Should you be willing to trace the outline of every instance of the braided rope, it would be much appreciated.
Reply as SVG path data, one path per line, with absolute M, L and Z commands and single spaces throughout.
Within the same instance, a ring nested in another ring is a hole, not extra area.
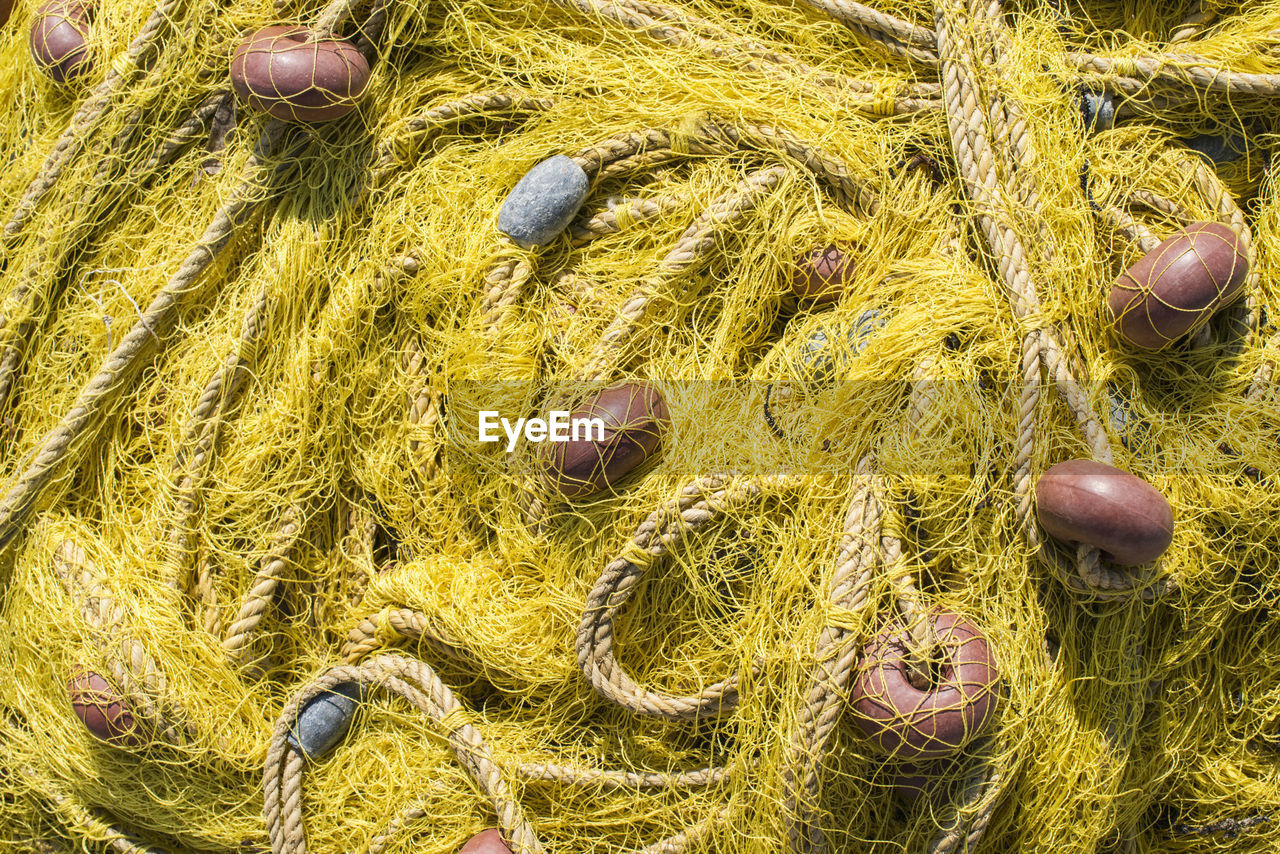
M 643 522 L 620 556 L 607 565 L 589 593 L 576 641 L 579 666 L 594 689 L 605 698 L 637 714 L 680 720 L 696 719 L 733 710 L 737 702 L 738 676 L 732 676 L 705 687 L 694 695 L 674 696 L 646 689 L 632 679 L 614 657 L 613 623 L 647 572 L 676 545 L 728 511 L 761 497 L 767 489 L 779 490 L 795 486 L 796 479 L 783 475 L 757 479 L 743 479 L 725 475 L 708 475 L 690 483 Z
M 216 91 L 204 99 L 181 124 L 171 132 L 169 136 L 158 145 L 149 159 L 131 175 L 136 180 L 154 173 L 159 167 L 169 162 L 188 145 L 208 133 L 215 116 L 225 103 L 234 99 L 234 93 L 223 91 Z
M 241 605 L 222 642 L 229 664 L 237 669 L 250 664 L 252 651 L 251 642 L 274 598 L 276 589 L 283 577 L 289 561 L 289 556 L 297 542 L 302 530 L 301 509 L 292 505 L 284 511 L 270 550 L 260 561 L 258 570 L 250 589 L 245 593 Z
M 826 97 L 838 96 L 841 101 L 853 100 L 851 106 L 870 117 L 886 117 L 938 109 L 936 86 L 929 83 L 904 85 L 895 92 L 885 93 L 874 83 L 820 70 L 728 31 L 709 21 L 655 3 L 636 0 L 623 0 L 631 14 L 623 16 L 609 15 L 605 7 L 618 5 L 595 0 L 573 3 L 580 8 L 593 7 L 596 12 L 672 46 L 696 49 L 714 58 L 732 63 L 736 69 L 759 74 L 769 79 L 783 81 L 800 78 Z
M 1199 0 L 1196 10 L 1188 14 L 1169 38 L 1169 43 L 1174 44 L 1195 38 L 1214 23 L 1218 16 L 1218 10 L 1211 4 L 1210 0 Z
M 793 730 L 783 773 L 785 817 L 790 851 L 820 854 L 826 851 L 825 837 L 817 823 L 820 774 L 829 740 L 840 715 L 859 652 L 850 625 L 851 619 L 869 608 L 871 601 L 869 593 L 870 582 L 882 558 L 880 551 L 880 504 L 870 455 L 860 459 L 854 478 L 854 490 L 829 587 L 827 611 L 838 618 L 829 620 L 817 639 L 815 657 L 797 727 Z
M 213 449 L 223 425 L 237 407 L 245 382 L 256 359 L 260 339 L 274 312 L 275 301 L 269 288 L 261 291 L 244 319 L 239 340 L 202 391 L 175 455 L 173 466 L 174 477 L 175 509 L 166 540 L 168 544 L 165 567 L 168 583 L 176 589 L 186 590 L 185 568 L 190 558 L 192 523 L 198 508 L 200 489 L 208 475 Z
M 586 218 L 580 217 L 569 226 L 571 244 L 577 249 L 597 239 L 649 221 L 671 213 L 685 205 L 689 201 L 683 194 L 673 193 L 650 199 L 631 199 Z
M 340 654 L 345 663 L 354 664 L 367 655 L 402 638 L 425 642 L 435 651 L 447 657 L 473 664 L 479 663 L 458 641 L 423 612 L 407 608 L 386 608 L 362 619 L 348 634 Z
M 123 63 L 112 63 L 103 80 L 78 108 L 69 125 L 55 144 L 41 171 L 26 189 L 15 210 L 5 224 L 0 242 L 0 252 L 7 254 L 40 202 L 53 187 L 67 166 L 82 149 L 88 139 L 109 113 L 112 100 L 117 91 L 129 85 L 142 73 L 149 69 L 161 52 L 160 41 L 167 28 L 180 14 L 185 0 L 163 0 L 152 13 L 126 51 Z
M 935 51 L 936 35 L 926 27 L 918 26 L 851 0 L 802 0 L 806 5 L 826 13 L 852 31 L 881 45 L 894 55 L 927 64 L 936 64 L 939 55 Z
M 441 399 L 426 376 L 431 368 L 428 363 L 418 335 L 410 331 L 405 337 L 401 350 L 401 367 L 410 380 L 407 405 L 407 421 L 412 432 L 419 433 L 432 433 L 442 420 Z M 433 481 L 440 472 L 440 443 L 431 444 L 425 441 L 411 436 L 409 440 L 409 450 L 416 464 L 417 470 L 424 481 Z
M 942 826 L 925 850 L 927 854 L 953 854 L 957 851 L 970 852 L 980 841 L 994 813 L 994 809 L 1007 775 L 994 762 L 995 751 L 989 741 L 977 749 L 978 759 L 966 778 L 960 799 L 949 804 Z

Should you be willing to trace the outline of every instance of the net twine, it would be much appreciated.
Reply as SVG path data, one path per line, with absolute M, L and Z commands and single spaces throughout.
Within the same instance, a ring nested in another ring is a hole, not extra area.
M 857 208 L 873 214 L 880 204 L 866 184 L 855 178 L 846 163 L 803 141 L 789 131 L 769 125 L 705 117 L 682 139 L 670 131 L 655 129 L 626 133 L 600 142 L 572 157 L 595 187 L 604 180 L 623 177 L 689 155 L 720 156 L 742 151 L 776 152 L 806 168 L 830 190 L 836 202 L 851 212 Z M 719 235 L 754 210 L 764 195 L 777 188 L 789 173 L 784 165 L 776 165 L 754 171 L 699 213 L 653 272 L 622 302 L 585 365 L 576 372 L 575 385 L 599 386 L 616 379 L 655 305 L 678 303 L 689 294 L 676 286 L 719 248 Z M 485 275 L 481 311 L 485 339 L 492 349 L 501 345 L 504 328 L 537 269 L 538 249 L 525 250 L 503 235 L 494 254 L 496 258 Z M 620 229 L 622 223 L 639 223 L 678 208 L 684 198 L 673 194 L 653 199 L 635 200 L 592 215 L 580 215 L 568 228 L 571 245 L 580 246 Z M 527 477 L 520 500 L 527 526 L 541 532 L 554 508 L 550 495 L 536 477 Z M 529 464 L 527 444 L 521 441 L 509 464 L 516 470 Z M 415 418 L 415 402 L 410 407 L 410 422 Z
M 929 682 L 928 663 L 940 645 L 936 630 L 903 554 L 897 512 L 885 502 L 885 486 L 872 454 L 861 457 L 854 478 L 854 489 L 831 581 L 827 609 L 834 616 L 819 634 L 814 654 L 814 665 L 784 765 L 784 807 L 790 851 L 823 854 L 829 849 L 820 823 L 820 774 L 827 755 L 827 746 L 848 697 L 860 650 L 853 627 L 875 608 L 870 588 L 878 567 L 889 577 L 896 592 L 896 603 L 907 630 L 905 661 L 912 684 L 923 691 Z M 929 854 L 953 852 L 959 844 L 975 845 L 992 816 L 1001 778 L 984 739 L 975 751 L 980 756 L 976 770 L 968 776 L 960 801 L 949 804 L 939 831 L 928 846 Z M 905 427 L 909 437 L 925 428 L 935 402 L 932 376 L 935 364 L 926 356 L 913 373 Z
M 1035 434 L 1042 365 L 1077 421 L 1093 459 L 1111 465 L 1114 461 L 1109 441 L 1077 377 L 1064 332 L 1043 326 L 1037 319 L 1039 311 L 1035 263 L 1014 223 L 1030 222 L 1042 265 L 1053 257 L 1053 248 L 1030 173 L 1018 173 L 1032 162 L 1023 107 L 1001 90 L 1001 75 L 1006 39 L 997 3 L 964 8 L 959 4 L 939 4 L 936 11 L 946 107 L 956 158 L 976 209 L 978 224 L 987 241 L 1000 277 L 1006 284 L 1015 316 L 1030 327 L 1024 337 L 1022 356 L 1023 386 L 1019 404 L 1019 431 L 1014 488 L 1018 512 L 1029 544 L 1051 571 L 1073 592 L 1098 598 L 1122 598 L 1136 593 L 1150 599 L 1168 590 L 1169 578 L 1155 578 L 1150 567 L 1131 574 L 1102 563 L 1097 548 L 1081 545 L 1071 560 L 1041 537 L 1033 516 L 1031 461 Z
M 130 616 L 129 610 L 113 592 L 106 577 L 77 543 L 66 539 L 53 551 L 52 570 L 78 608 L 85 623 L 99 640 L 107 658 L 110 674 L 148 733 L 171 745 L 180 747 L 193 743 L 198 736 L 187 714 L 171 700 L 168 679 L 145 645 L 130 633 L 125 625 Z
M 1027 346 L 1024 347 L 1024 366 L 1028 365 L 1027 351 L 1036 348 L 1039 359 L 1036 366 L 1037 380 L 1038 378 L 1039 364 L 1043 363 L 1051 373 L 1059 386 L 1060 392 L 1064 397 L 1068 397 L 1068 393 L 1074 380 L 1074 371 L 1069 364 L 1069 357 L 1064 355 L 1064 344 L 1056 339 L 1052 337 L 1052 330 L 1040 329 L 1036 331 L 1036 339 L 1032 340 L 1032 334 L 1029 333 Z M 1269 76 L 1226 76 L 1226 82 L 1222 82 L 1221 78 L 1208 73 L 1212 72 L 1213 68 L 1197 68 L 1193 70 L 1202 74 L 1202 78 L 1196 79 L 1193 75 L 1189 82 L 1173 77 L 1164 82 L 1175 82 L 1184 83 L 1189 87 L 1203 87 L 1212 90 L 1213 86 L 1235 86 L 1240 88 L 1226 88 L 1226 90 L 1219 89 L 1214 91 L 1250 91 L 1254 93 L 1262 93 L 1269 96 L 1272 90 L 1249 90 L 1248 85 L 1251 85 L 1253 77 L 1271 77 Z M 114 604 L 110 597 L 110 594 L 102 592 L 100 586 L 92 586 L 99 583 L 95 581 L 82 580 L 81 583 L 84 589 L 88 590 L 84 604 L 86 608 L 86 621 L 93 625 L 93 621 L 97 620 L 100 624 L 105 625 L 105 621 L 111 622 L 107 617 L 101 616 L 105 613 L 118 613 L 118 611 L 114 611 Z M 604 211 L 604 213 L 596 215 L 585 223 L 579 224 L 575 224 L 575 229 L 572 233 L 572 238 L 576 240 L 590 236 L 599 236 L 599 234 L 607 233 L 613 228 L 617 228 L 617 216 L 616 211 Z M 189 141 L 188 138 L 195 138 L 198 134 L 198 129 L 205 120 L 202 116 L 201 110 L 207 109 L 207 104 L 198 110 L 196 114 L 192 114 L 192 119 L 175 133 L 175 138 L 180 137 L 180 142 L 173 143 L 173 147 L 170 151 L 174 150 L 183 143 Z M 1207 175 L 1208 181 L 1216 184 L 1215 190 L 1221 194 L 1217 196 L 1234 210 L 1234 214 L 1222 208 L 1222 213 L 1228 215 L 1240 215 L 1240 221 L 1243 225 L 1243 216 L 1228 195 L 1221 183 L 1211 171 L 1205 168 L 1198 160 L 1192 161 L 1193 166 L 1197 166 L 1198 171 Z M 986 793 L 991 789 L 991 782 L 998 780 L 998 773 L 989 771 L 982 776 L 983 784 L 976 787 L 972 786 L 966 786 L 966 795 L 973 795 L 970 799 L 970 803 L 977 804 L 987 797 Z M 205 424 L 201 429 L 200 438 L 193 440 L 192 445 L 193 448 L 192 459 L 203 453 L 207 456 L 209 449 L 215 441 L 216 437 L 209 437 L 209 424 Z M 974 821 L 970 823 L 969 835 L 966 836 L 958 831 L 948 835 L 948 839 L 954 839 L 957 841 L 947 842 L 951 847 L 950 849 L 940 848 L 936 850 L 954 850 L 956 845 L 965 844 L 971 844 L 975 840 L 974 833 L 974 827 L 978 827 L 978 822 Z M 658 215 L 663 209 L 663 200 L 656 202 L 649 201 L 643 202 L 632 202 L 632 205 L 639 205 L 634 213 L 627 214 L 630 215 L 639 216 L 647 214 L 652 215 Z M 878 33 L 882 36 L 887 34 L 892 35 L 892 27 L 896 25 L 892 23 L 892 19 L 887 23 L 882 22 L 883 15 L 876 16 L 871 18 L 877 22 L 876 27 L 867 26 L 871 31 L 866 34 L 870 37 L 876 38 Z M 248 362 L 243 362 L 237 357 L 236 364 L 221 373 L 215 380 L 225 377 L 223 382 L 227 382 L 229 388 L 234 388 L 234 376 L 236 376 L 238 371 L 243 371 L 243 366 Z M 1088 572 L 1102 572 L 1101 567 L 1096 570 L 1083 566 L 1090 558 L 1085 554 L 1080 554 L 1076 568 L 1087 584 L 1091 584 L 1091 586 L 1103 586 L 1092 584 L 1086 576 Z M 636 8 L 643 8 L 648 10 L 649 17 L 655 20 L 662 19 L 662 14 L 667 11 L 654 4 L 624 4 Z M 920 41 L 923 37 L 920 33 L 929 33 L 921 28 L 917 28 L 913 27 L 908 35 L 902 36 L 892 36 L 900 39 L 909 47 L 914 44 L 913 40 Z M 1251 397 L 1254 388 L 1258 388 L 1258 384 L 1262 383 L 1264 385 L 1270 381 L 1270 362 L 1265 362 L 1260 370 L 1258 378 L 1251 389 Z M 1132 201 L 1142 204 L 1152 203 L 1147 206 L 1160 205 L 1164 200 L 1150 195 L 1140 197 L 1139 193 L 1135 193 L 1132 197 Z M 1154 79 L 1162 79 L 1161 74 L 1167 72 L 1167 69 L 1162 69 L 1157 65 L 1155 72 L 1138 68 L 1137 72 L 1141 74 L 1146 74 L 1146 78 L 1148 82 Z M 1132 229 L 1135 239 L 1145 239 L 1139 229 L 1142 228 L 1139 224 L 1130 218 L 1128 228 Z M 416 623 L 419 618 L 425 616 L 420 614 L 415 617 L 401 617 L 401 625 L 409 629 Z M 1089 411 L 1087 419 L 1082 419 L 1082 428 L 1086 431 L 1094 425 L 1097 425 L 1097 421 Z M 23 203 L 27 208 L 33 210 L 40 200 L 40 196 L 48 190 L 46 186 L 28 205 L 25 199 Z M 619 782 L 622 786 L 639 785 L 639 776 L 635 775 L 629 775 L 626 782 Z M 940 16 L 940 22 L 938 22 L 937 34 L 937 38 L 945 38 L 945 27 Z M 575 3 L 574 5 L 584 8 L 589 5 L 595 8 L 606 5 L 611 6 L 623 5 L 621 4 L 595 4 Z M 1019 188 L 1019 198 L 1027 205 L 1027 189 Z M 941 41 L 937 52 L 943 56 L 942 64 L 944 69 L 946 66 L 946 52 L 941 48 Z M 1164 211 L 1164 213 L 1172 213 L 1172 208 L 1166 205 L 1166 207 L 1155 207 L 1155 209 Z M 1080 411 L 1074 403 L 1069 403 L 1079 420 L 1080 418 Z M 680 848 L 655 848 L 655 846 L 650 846 L 650 848 L 645 850 L 680 850 Z M 209 388 L 206 388 L 206 393 L 201 396 L 200 401 L 201 405 L 204 405 L 206 397 L 209 396 Z M 12 535 L 8 536 L 0 536 L 0 542 L 7 542 L 12 539 Z M 192 430 L 188 430 L 189 437 L 195 437 L 195 424 L 192 424 Z M 850 536 L 858 536 L 861 534 L 850 534 L 850 528 L 846 525 L 846 539 Z M 1037 404 L 1033 402 L 1029 409 L 1024 406 L 1024 412 L 1033 411 Z M 16 215 L 14 221 L 18 223 L 15 232 L 22 227 L 24 220 L 20 223 Z M 881 550 L 887 553 L 887 546 L 882 537 L 881 544 Z M 411 636 L 410 631 L 402 630 L 397 627 L 399 634 Z M 1257 272 L 1251 263 L 1251 276 L 1257 278 Z M 986 816 L 981 823 L 984 826 L 990 814 L 988 809 L 984 816 Z M 198 415 L 198 404 L 197 411 L 196 421 L 210 417 Z M 1251 252 L 1251 260 L 1252 262 L 1253 252 L 1252 243 L 1249 243 L 1249 252 Z M 229 392 L 227 397 L 222 399 L 229 399 L 235 396 L 234 392 Z M 544 772 L 549 774 L 548 778 L 557 777 L 556 773 L 550 772 Z M 700 826 L 706 825 L 711 819 L 704 819 Z M 1201 175 L 1197 175 L 1197 181 L 1200 182 L 1204 181 Z M 9 236 L 9 229 L 7 226 L 5 230 L 7 240 Z M 668 845 L 667 840 L 654 845 Z M 1106 72 L 1097 72 L 1100 73 L 1113 73 L 1110 66 Z M 1029 531 L 1034 531 L 1034 525 L 1029 525 Z M 436 411 L 434 407 L 430 407 L 428 411 L 432 412 Z M 832 602 L 835 603 L 836 596 L 832 594 Z M 1268 372 L 1263 379 L 1263 370 L 1267 370 Z M 834 576 L 831 584 L 836 585 L 836 580 Z M 22 214 L 23 208 L 19 206 L 19 214 Z M 417 634 L 421 635 L 425 633 L 420 629 Z M 1090 65 L 1095 71 L 1098 65 Z M 1091 446 L 1097 440 L 1091 438 Z M 1178 58 L 1181 59 L 1193 60 L 1197 58 Z M 845 608 L 845 611 L 850 611 L 855 608 Z M 542 766 L 546 768 L 553 768 L 557 766 Z M 704 785 L 694 781 L 693 785 Z M 537 109 L 547 109 L 544 105 Z M 95 613 L 96 617 L 90 617 L 91 613 Z M 477 116 L 478 114 L 485 110 L 477 110 Z M 1251 282 L 1251 301 L 1253 288 Z M 752 68 L 744 66 L 745 69 L 752 70 Z M 56 181 L 56 175 L 50 181 Z M 1056 356 L 1049 351 L 1056 351 Z M 856 6 L 856 4 L 840 4 L 843 5 L 852 5 Z M 672 206 L 679 203 L 677 202 L 672 202 Z M 27 213 L 22 215 L 29 216 L 29 209 Z M 1252 304 L 1248 309 L 1253 311 Z M 183 455 L 178 459 L 180 460 L 187 455 Z M 910 593 L 910 588 L 903 588 L 909 592 Z M 695 775 L 701 772 L 690 772 Z M 903 55 L 911 55 L 909 51 Z M 1098 576 L 1094 576 L 1094 580 L 1098 580 Z M 977 67 L 980 68 L 980 63 L 976 63 Z M 1068 389 L 1068 392 L 1064 392 L 1064 388 Z M 8 500 L 4 506 L 8 507 Z M 840 554 L 844 558 L 844 551 Z M 690 833 L 691 835 L 694 828 L 691 828 Z M 217 251 L 212 249 L 211 254 Z M 867 525 L 864 519 L 863 526 Z M 699 40 L 698 45 L 703 46 Z M 707 35 L 707 30 L 702 32 Z M 640 165 L 638 160 L 635 165 Z M 413 403 L 411 403 L 411 410 L 412 412 Z M 993 4 L 992 9 L 997 8 Z M 1202 192 L 1206 192 L 1202 186 Z M 248 317 L 245 324 L 248 325 Z M 1078 383 L 1074 387 L 1078 389 Z M 1086 400 L 1083 406 L 1087 406 Z M 1032 429 L 1034 429 L 1034 423 L 1032 423 Z M 1106 434 L 1102 434 L 1104 440 Z M 174 461 L 176 467 L 178 461 Z M 878 560 L 884 560 L 883 556 Z M 864 557 L 864 563 L 868 560 Z M 393 620 L 389 616 L 387 620 Z M 980 828 L 976 831 L 980 834 Z M 604 772 L 592 772 L 595 773 L 606 773 Z M 654 520 L 652 515 L 650 521 Z M 611 779 L 612 781 L 612 777 L 603 777 Z M 1207 73 L 1209 77 L 1204 77 Z M 1116 222 L 1121 222 L 1121 220 L 1116 220 Z M 1248 234 L 1246 229 L 1244 234 Z M 1028 376 L 1030 370 L 1028 366 Z M 852 509 L 850 519 L 852 519 Z M 1093 593 L 1093 589 L 1088 591 Z M 833 609 L 835 609 L 835 604 L 833 604 Z M 416 702 L 416 700 L 411 700 L 411 702 Z M 282 716 L 282 721 L 286 719 Z M 893 561 L 887 561 L 889 564 Z M 460 762 L 462 758 L 460 753 Z M 910 599 L 910 595 L 906 598 Z M 466 764 L 465 760 L 462 764 Z
M 183 440 L 175 454 L 174 471 L 175 512 L 168 534 L 167 571 L 170 584 L 184 591 L 189 583 L 184 580 L 195 544 L 191 542 L 202 489 L 212 465 L 216 442 L 225 422 L 232 417 L 256 360 L 261 338 L 287 294 L 276 293 L 271 284 L 262 290 L 244 318 L 240 340 L 214 373 L 196 403 Z M 479 119 L 522 118 L 548 107 L 548 101 L 522 98 L 501 92 L 478 92 L 434 107 L 404 122 L 409 142 L 397 135 L 381 146 L 374 159 L 377 165 L 369 187 L 358 190 L 359 195 L 384 185 L 395 173 L 398 164 L 408 158 L 443 130 Z M 411 252 L 389 262 L 376 276 L 373 291 L 383 293 L 401 279 L 415 275 L 421 267 L 417 253 Z M 405 370 L 416 377 L 427 367 L 420 355 L 413 357 L 412 343 L 407 343 Z M 410 424 L 417 424 L 427 416 L 420 392 L 410 404 Z M 281 526 L 288 529 L 295 523 L 285 520 Z M 431 470 L 425 461 L 424 473 Z
M 104 359 L 98 373 L 85 385 L 77 400 L 58 425 L 43 438 L 30 466 L 10 484 L 0 502 L 0 550 L 13 541 L 49 487 L 57 471 L 87 451 L 92 443 L 76 441 L 101 421 L 104 413 L 125 392 L 130 380 L 153 358 L 170 337 L 182 311 L 202 293 L 201 278 L 235 236 L 273 198 L 281 176 L 294 167 L 290 157 L 278 158 L 278 149 L 288 130 L 287 123 L 274 119 L 267 122 L 243 171 L 242 182 L 218 211 L 184 262 L 151 302 L 121 343 Z M 316 38 L 332 34 L 350 11 L 349 0 L 334 0 L 320 14 L 311 31 Z M 378 2 L 361 30 L 366 38 L 376 37 L 385 19 L 385 8 Z M 372 47 L 366 41 L 362 50 L 371 53 Z
M 123 63 L 112 62 L 103 80 L 78 108 L 67 129 L 56 142 L 41 171 L 27 188 L 10 218 L 5 224 L 0 242 L 0 258 L 6 259 L 18 237 L 41 201 L 55 185 L 66 168 L 83 149 L 85 144 L 106 117 L 115 95 L 132 84 L 154 64 L 163 50 L 163 40 L 173 20 L 182 14 L 187 0 L 163 0 L 147 20 L 127 50 Z
M 822 96 L 836 99 L 869 116 L 885 118 L 941 109 L 938 84 L 925 81 L 887 89 L 877 84 L 818 70 L 735 35 L 697 16 L 643 0 L 546 0 L 551 4 L 606 20 L 644 34 L 665 45 L 698 50 L 710 56 L 732 62 L 737 68 L 777 80 L 797 79 Z M 1212 92 L 1272 97 L 1280 91 L 1280 75 L 1227 72 L 1202 57 L 1173 54 L 1144 57 L 1104 57 L 1073 51 L 1066 56 L 1080 78 L 1076 89 L 1125 97 L 1116 110 L 1116 117 L 1166 110 L 1190 102 L 1200 103 L 1204 95 Z M 805 5 L 825 13 L 851 31 L 893 55 L 929 67 L 938 66 L 936 31 L 849 0 L 801 0 Z M 1186 20 L 1189 25 L 1212 19 L 1193 15 Z M 1186 25 L 1179 32 L 1185 41 L 1195 30 Z

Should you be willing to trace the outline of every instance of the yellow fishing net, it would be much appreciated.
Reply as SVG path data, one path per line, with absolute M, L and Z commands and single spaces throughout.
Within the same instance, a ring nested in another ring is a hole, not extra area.
M 1280 846 L 1280 638 L 1272 605 L 1280 584 L 1280 415 L 1276 382 L 1280 205 L 1271 166 L 1280 111 L 1280 2 L 847 2 L 843 0 L 451 0 L 439 3 L 97 0 L 89 11 L 87 72 L 57 85 L 33 61 L 29 36 L 43 8 L 20 0 L 0 32 L 0 448 L 0 845 L 21 852 L 452 852 L 489 827 L 515 852 L 1265 852 Z M 999 680 L 975 685 L 991 712 L 948 758 L 890 756 L 866 734 L 862 650 L 897 625 L 919 676 L 943 639 L 937 613 L 958 614 L 985 637 Z M 1160 352 L 1135 350 L 1111 329 L 1105 301 L 1115 277 L 1188 222 L 1227 224 L 1250 259 L 1242 296 Z M 606 489 L 568 501 L 548 486 L 545 442 L 478 441 L 484 412 L 515 420 L 574 408 L 601 387 L 628 380 L 658 389 L 670 412 L 657 452 Z M 1170 503 L 1174 540 L 1157 562 L 1135 569 L 1049 537 L 1037 523 L 1035 482 L 1057 462 L 1087 457 L 1140 476 Z M 236 103 L 227 69 L 248 34 L 277 23 L 351 41 L 369 60 L 371 76 L 354 112 L 327 123 L 283 123 Z M 553 155 L 567 155 L 591 184 L 576 218 L 543 246 L 525 249 L 498 230 L 499 210 L 522 176 Z M 852 270 L 833 303 L 798 299 L 791 286 L 802 258 L 828 245 L 843 248 Z M 303 752 L 294 732 L 317 696 L 354 718 L 327 752 Z M 96 739 L 85 720 L 124 714 L 133 727 Z

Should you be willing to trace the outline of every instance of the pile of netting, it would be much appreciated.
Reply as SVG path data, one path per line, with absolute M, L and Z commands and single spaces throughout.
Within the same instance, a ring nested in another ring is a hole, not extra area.
M 1264 852 L 1280 847 L 1280 461 L 1275 312 L 1280 309 L 1280 189 L 1271 168 L 1280 117 L 1280 2 L 839 0 L 449 0 L 445 2 L 205 0 L 17 0 L 0 31 L 0 664 L 0 846 L 22 852 L 411 852 L 491 852 Z M 1225 290 L 1140 347 L 1116 317 L 1114 282 L 1201 227 L 1231 243 L 1239 261 Z M 641 392 L 643 436 L 618 430 L 631 455 L 564 489 L 565 446 L 483 425 L 570 412 L 613 388 Z M 326 69 L 297 84 L 254 67 L 288 47 Z M 1165 501 L 1173 537 L 1121 561 L 1128 524 L 1160 536 Z

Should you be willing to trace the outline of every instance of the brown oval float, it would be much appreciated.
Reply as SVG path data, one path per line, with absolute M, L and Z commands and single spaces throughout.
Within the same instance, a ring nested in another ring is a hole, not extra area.
M 0 26 L 6 25 L 11 15 L 14 5 L 15 0 L 0 0 Z
M 31 53 L 40 70 L 57 83 L 63 83 L 87 72 L 92 67 L 88 36 L 92 12 L 90 4 L 74 0 L 50 0 L 36 11 L 29 39 Z
M 1041 525 L 1052 537 L 1068 544 L 1087 543 L 1101 549 L 1105 558 L 1118 565 L 1139 565 L 1154 561 L 1169 547 L 1173 534 L 1173 519 L 1170 505 L 1160 492 L 1141 478 L 1109 465 L 1086 459 L 1074 459 L 1053 466 L 1042 475 L 1036 485 L 1037 514 Z
M 495 829 L 488 829 L 474 836 L 460 849 L 459 854 L 510 854 L 510 848 L 505 844 L 499 831 Z
M 908 640 L 904 627 L 894 626 L 874 638 L 864 652 L 859 665 L 859 675 L 852 692 L 852 715 L 855 725 L 883 751 L 898 758 L 911 760 L 952 756 L 985 729 L 997 711 L 999 675 L 991 648 L 982 633 L 970 622 L 953 613 L 937 612 L 931 615 L 941 648 L 934 683 L 921 690 L 909 681 Z
M 849 280 L 853 277 L 854 269 L 853 259 L 844 251 L 835 245 L 830 245 L 823 248 L 817 248 L 799 259 L 792 276 L 791 287 L 797 298 L 818 303 L 832 302 L 838 300 Z
M 580 497 L 612 486 L 642 463 L 659 448 L 662 435 L 669 423 L 669 413 L 663 397 L 655 388 L 643 383 L 625 383 L 604 390 L 588 400 L 570 414 L 570 423 L 582 419 L 600 419 L 604 427 L 602 438 L 593 431 L 590 438 L 581 435 L 568 441 L 552 443 L 547 470 L 549 481 L 566 498 Z
M 236 51 L 231 62 L 231 80 L 238 97 L 252 107 L 284 121 L 318 122 L 336 119 L 352 111 L 365 90 L 371 73 L 368 62 L 351 42 L 334 39 L 323 39 L 308 43 L 309 29 L 299 26 L 271 26 L 255 32 Z
M 121 747 L 134 748 L 142 746 L 145 742 L 130 705 L 107 679 L 95 672 L 78 666 L 73 669 L 67 684 L 67 690 L 75 714 L 93 736 L 106 743 Z
M 1161 243 L 1118 277 L 1108 297 L 1108 306 L 1115 330 L 1129 343 L 1144 349 L 1160 349 L 1199 326 L 1215 312 L 1237 296 L 1248 272 L 1248 260 L 1241 236 L 1224 224 L 1202 221 L 1185 227 Z

